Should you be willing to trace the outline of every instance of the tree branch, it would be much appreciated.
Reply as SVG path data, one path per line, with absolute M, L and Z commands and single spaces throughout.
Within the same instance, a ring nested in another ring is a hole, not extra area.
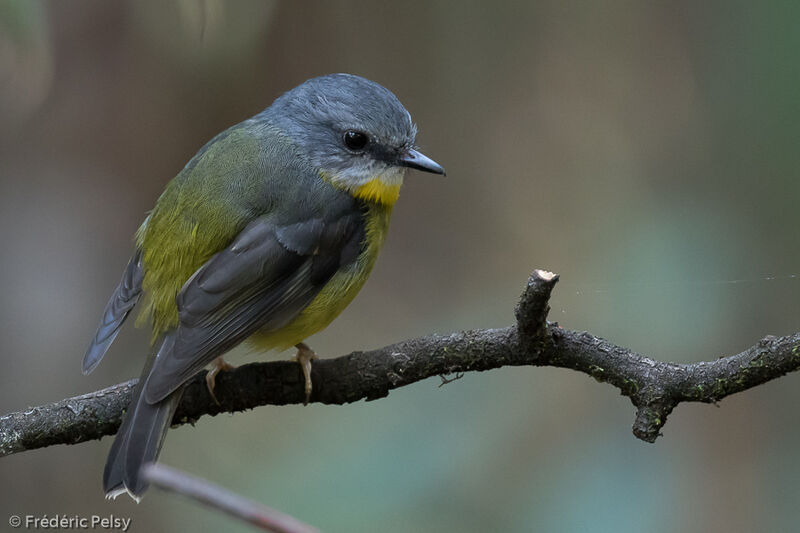
M 754 387 L 800 368 L 800 333 L 784 337 L 766 337 L 743 352 L 709 362 L 681 364 L 656 361 L 587 333 L 566 330 L 546 321 L 550 294 L 558 279 L 555 274 L 537 270 L 531 276 L 516 309 L 517 324 L 506 328 L 465 331 L 448 335 L 431 335 L 394 344 L 380 349 L 315 361 L 312 370 L 313 393 L 310 401 L 328 404 L 346 404 L 363 399 L 374 400 L 387 396 L 391 390 L 431 377 L 510 366 L 551 366 L 577 370 L 618 388 L 637 408 L 633 431 L 638 438 L 654 443 L 672 410 L 681 402 L 714 403 L 729 395 Z M 136 380 L 132 380 L 96 392 L 0 417 L 0 456 L 56 444 L 74 444 L 116 433 Z M 207 392 L 203 372 L 188 383 L 172 424 L 194 423 L 200 416 L 241 411 L 263 405 L 284 405 L 304 402 L 303 377 L 299 365 L 286 361 L 248 364 L 218 375 L 216 390 L 218 405 Z
M 262 530 L 277 533 L 319 533 L 319 530 L 277 510 L 265 506 L 230 491 L 208 481 L 167 466 L 161 463 L 149 463 L 143 467 L 143 474 L 150 483 L 164 490 L 181 494 L 213 509 L 224 512 Z

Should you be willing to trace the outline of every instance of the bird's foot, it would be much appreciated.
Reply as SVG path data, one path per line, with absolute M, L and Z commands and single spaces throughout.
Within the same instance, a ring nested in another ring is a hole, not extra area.
M 211 366 L 212 368 L 206 373 L 206 382 L 209 393 L 218 406 L 219 402 L 214 393 L 216 376 L 221 371 L 229 371 L 235 369 L 235 367 L 224 360 L 222 356 L 219 356 L 212 361 Z
M 301 365 L 305 379 L 305 398 L 304 405 L 308 404 L 312 392 L 311 369 L 311 361 L 318 358 L 314 351 L 309 346 L 304 343 L 300 343 L 295 346 L 298 350 L 296 356 L 292 359 Z

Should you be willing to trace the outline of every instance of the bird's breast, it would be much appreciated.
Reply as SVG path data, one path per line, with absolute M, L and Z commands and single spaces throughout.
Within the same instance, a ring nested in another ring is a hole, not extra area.
M 376 203 L 369 203 L 365 215 L 365 239 L 362 251 L 354 262 L 344 266 L 337 271 L 320 292 L 300 313 L 293 321 L 276 331 L 257 332 L 249 340 L 254 347 L 261 350 L 284 350 L 293 346 L 328 326 L 350 303 L 365 283 L 373 267 L 385 239 L 391 214 L 391 207 Z

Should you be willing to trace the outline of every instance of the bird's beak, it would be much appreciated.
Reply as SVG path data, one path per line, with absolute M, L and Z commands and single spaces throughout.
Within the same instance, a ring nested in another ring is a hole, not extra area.
M 423 171 L 441 175 L 446 175 L 445 169 L 437 163 L 423 154 L 414 149 L 409 149 L 407 152 L 400 156 L 398 163 L 399 165 Z

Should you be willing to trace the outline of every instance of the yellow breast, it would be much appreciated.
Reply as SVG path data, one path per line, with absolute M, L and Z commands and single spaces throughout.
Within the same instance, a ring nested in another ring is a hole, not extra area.
M 262 350 L 284 350 L 295 345 L 329 325 L 349 304 L 364 284 L 374 265 L 385 238 L 392 209 L 391 204 L 370 203 L 366 218 L 366 232 L 364 250 L 353 264 L 338 271 L 304 310 L 291 322 L 279 330 L 270 332 L 259 332 L 250 337 L 249 341 L 256 348 Z

